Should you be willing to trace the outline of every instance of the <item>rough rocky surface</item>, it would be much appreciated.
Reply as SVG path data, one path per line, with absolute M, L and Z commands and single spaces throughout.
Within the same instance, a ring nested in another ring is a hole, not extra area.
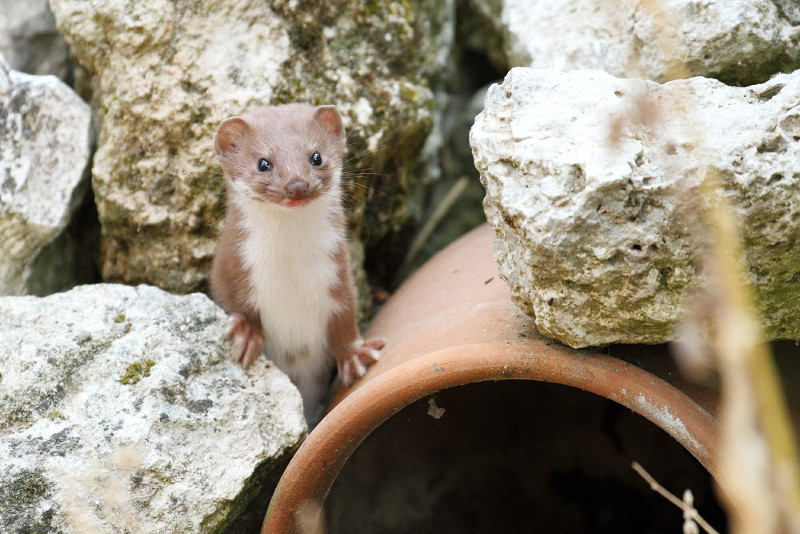
M 47 292 L 55 286 L 63 286 L 64 272 L 53 274 L 51 262 L 35 268 L 34 264 L 41 251 L 62 233 L 84 196 L 88 185 L 88 168 L 91 150 L 90 108 L 68 87 L 54 77 L 29 75 L 8 69 L 0 56 L 0 236 L 0 294 L 27 294 L 33 285 L 40 292 Z
M 262 357 L 246 372 L 228 359 L 229 346 L 223 335 L 227 316 L 204 295 L 173 296 L 151 286 L 130 287 L 98 284 L 46 297 L 7 297 L 0 299 L 0 531 L 6 533 L 167 532 L 174 533 L 223 532 L 254 498 L 265 508 L 274 480 L 305 433 L 300 395 L 285 376 Z
M 0 0 L 0 52 L 5 58 L 9 67 L 14 70 L 37 75 L 54 75 L 68 83 L 70 76 L 69 46 L 57 30 L 54 18 L 46 0 Z
M 80 62 L 94 74 L 97 111 L 102 124 L 93 169 L 93 182 L 102 228 L 102 275 L 108 280 L 151 283 L 171 290 L 187 291 L 204 286 L 222 215 L 222 179 L 212 148 L 213 135 L 220 121 L 253 106 L 286 102 L 335 103 L 344 117 L 352 159 L 345 170 L 361 184 L 350 189 L 356 236 L 364 227 L 372 246 L 406 234 L 414 223 L 417 156 L 432 125 L 432 88 L 447 58 L 453 14 L 452 0 L 413 0 L 405 2 L 261 2 L 160 0 L 155 3 L 135 4 L 125 1 L 51 0 L 51 6 L 59 26 Z
M 716 78 L 731 84 L 744 85 L 766 81 L 773 73 L 790 71 L 800 67 L 800 9 L 795 2 L 784 0 L 668 0 L 647 3 L 586 0 L 469 0 L 474 13 L 500 21 L 499 25 L 480 25 L 489 36 L 482 39 L 490 46 L 502 48 L 507 65 L 570 70 L 587 68 L 604 70 L 616 76 L 666 81 L 675 77 L 671 70 L 677 64 L 684 64 L 689 74 Z M 661 13 L 649 10 L 645 4 L 664 8 Z M 490 47 L 490 56 L 495 57 L 499 54 Z
M 621 342 L 659 343 L 672 338 L 675 324 L 682 318 L 690 288 L 707 284 L 696 255 L 704 238 L 685 215 L 697 210 L 701 179 L 707 170 L 716 173 L 741 225 L 749 272 L 767 335 L 771 338 L 800 338 L 800 169 L 800 72 L 777 76 L 765 84 L 745 88 L 729 87 L 715 80 L 696 78 L 664 84 L 615 78 L 601 71 L 562 72 L 514 68 L 500 85 L 492 85 L 471 133 L 472 152 L 486 190 L 485 211 L 496 232 L 495 255 L 516 303 L 534 318 L 541 332 L 575 347 Z

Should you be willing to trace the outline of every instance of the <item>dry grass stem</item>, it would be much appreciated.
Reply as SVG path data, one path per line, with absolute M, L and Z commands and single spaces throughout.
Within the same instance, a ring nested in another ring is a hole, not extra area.
M 466 188 L 469 182 L 467 177 L 461 176 L 453 185 L 420 230 L 408 250 L 397 276 L 397 280 L 402 280 L 405 276 L 422 248 L 429 239 L 433 232 L 461 195 Z
M 297 510 L 296 515 L 299 534 L 325 534 L 325 525 L 324 514 L 321 504 L 315 501 L 308 500 L 301 503 Z
M 685 489 L 683 496 L 684 511 L 683 516 L 684 520 L 683 529 L 683 534 L 699 534 L 699 528 L 696 519 L 697 512 L 694 507 L 694 499 L 691 490 Z
M 651 489 L 659 494 L 674 505 L 683 511 L 685 521 L 690 521 L 694 522 L 702 528 L 706 532 L 710 534 L 719 534 L 706 520 L 702 518 L 693 505 L 693 498 L 687 489 L 688 497 L 685 491 L 683 501 L 666 489 L 651 476 L 639 463 L 634 461 L 632 467 L 649 485 Z
M 708 162 L 712 155 L 706 137 L 709 125 L 701 123 L 697 97 L 687 87 L 683 95 L 674 97 L 669 105 L 662 101 L 661 117 L 671 116 L 680 119 L 682 135 L 694 149 L 691 158 L 680 167 L 670 168 L 665 171 L 685 177 L 674 193 L 688 216 L 684 221 L 691 229 L 698 262 L 707 277 L 708 286 L 698 295 L 684 331 L 690 334 L 682 352 L 684 359 L 701 371 L 703 355 L 714 354 L 721 382 L 719 470 L 718 479 L 731 519 L 733 533 L 800 532 L 800 466 L 795 438 L 778 375 L 768 347 L 763 340 L 757 316 L 757 306 L 751 290 L 737 222 L 723 194 L 723 182 L 718 172 Z M 657 29 L 655 45 L 666 59 L 665 79 L 689 78 L 691 73 L 680 61 L 682 49 L 676 20 L 659 0 L 628 0 L 624 5 L 607 1 L 603 3 L 610 16 L 616 16 L 620 27 L 631 27 L 638 18 L 647 17 Z M 637 111 L 638 106 L 634 102 L 624 117 L 612 119 L 609 130 L 610 145 L 628 130 L 648 129 L 655 138 L 663 134 L 658 124 L 647 128 L 646 115 Z M 638 58 L 633 58 L 627 72 L 634 75 L 639 71 Z
M 800 532 L 800 477 L 798 473 L 798 455 L 790 418 L 782 392 L 782 387 L 768 347 L 762 339 L 747 278 L 739 259 L 744 257 L 740 247 L 737 228 L 730 208 L 720 194 L 721 184 L 716 172 L 708 169 L 704 184 L 707 209 L 705 215 L 714 245 L 706 258 L 716 284 L 712 288 L 720 302 L 715 318 L 716 334 L 715 345 L 722 381 L 722 400 L 720 412 L 723 433 L 720 454 L 720 466 L 724 476 L 723 488 L 734 509 L 734 532 L 777 532 L 786 527 L 790 532 Z

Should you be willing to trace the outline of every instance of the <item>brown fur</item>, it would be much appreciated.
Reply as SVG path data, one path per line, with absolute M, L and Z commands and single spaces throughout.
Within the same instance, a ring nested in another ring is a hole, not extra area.
M 241 217 L 236 208 L 229 205 L 225 223 L 220 238 L 213 263 L 210 278 L 211 293 L 213 300 L 230 313 L 241 313 L 258 331 L 262 329 L 259 312 L 251 304 L 249 298 L 250 289 L 249 271 L 243 264 L 239 255 L 234 248 L 241 242 L 243 232 L 238 225 L 238 221 Z
M 328 325 L 328 333 L 329 345 L 332 350 L 338 366 L 342 367 L 347 359 L 352 357 L 352 344 L 359 336 L 356 320 L 356 295 L 350 267 L 350 254 L 345 243 L 335 254 L 334 260 L 339 268 L 339 283 L 330 290 L 332 297 L 343 306 L 341 311 L 331 316 Z

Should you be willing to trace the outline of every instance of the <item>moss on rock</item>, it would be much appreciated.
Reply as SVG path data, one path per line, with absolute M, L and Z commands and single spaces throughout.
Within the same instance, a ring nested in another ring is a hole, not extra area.
M 146 359 L 145 360 L 134 362 L 129 365 L 124 373 L 119 380 L 121 384 L 132 385 L 137 383 L 144 377 L 150 377 L 150 370 L 155 364 L 154 360 Z

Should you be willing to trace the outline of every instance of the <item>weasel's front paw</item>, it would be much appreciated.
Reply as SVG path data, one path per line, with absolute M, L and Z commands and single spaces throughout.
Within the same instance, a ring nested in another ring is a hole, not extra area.
M 262 352 L 265 341 L 263 332 L 260 326 L 255 326 L 242 315 L 237 313 L 230 314 L 226 335 L 233 338 L 233 344 L 232 353 L 234 361 L 241 363 L 242 367 L 246 369 L 258 356 Z
M 359 338 L 351 344 L 351 355 L 342 361 L 337 361 L 338 372 L 340 379 L 345 387 L 349 387 L 357 379 L 363 376 L 368 368 L 380 358 L 380 350 L 384 347 L 385 343 L 384 339 L 377 338 L 366 340 Z

